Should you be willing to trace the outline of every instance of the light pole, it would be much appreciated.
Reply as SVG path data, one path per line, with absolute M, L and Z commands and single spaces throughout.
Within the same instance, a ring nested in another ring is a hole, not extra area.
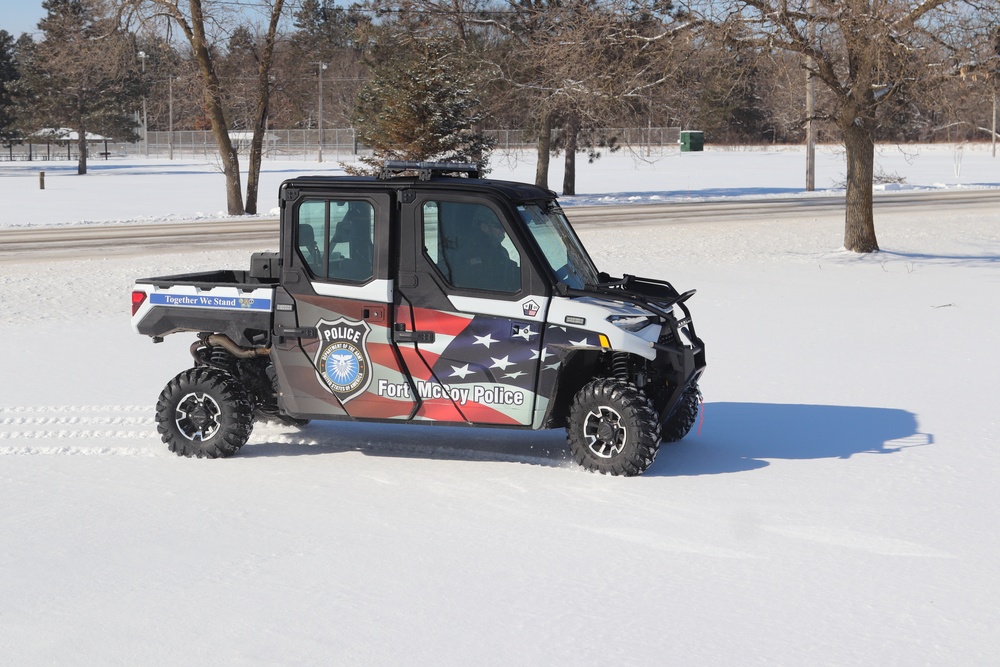
M 997 136 L 997 90 L 994 88 L 992 99 L 992 122 L 991 127 L 992 149 L 992 157 L 996 158 Z
M 173 79 L 173 75 L 171 74 L 168 79 L 169 102 L 168 103 L 168 159 L 173 160 Z
M 143 140 L 144 156 L 149 157 L 148 131 L 147 112 L 147 103 L 145 93 L 142 98 L 143 123 Z M 141 62 L 141 70 L 144 80 L 145 66 L 145 62 L 148 55 L 143 51 L 139 51 L 138 56 Z
M 318 162 L 323 162 L 323 145 L 324 141 L 323 132 L 324 99 L 323 90 L 323 73 L 328 67 L 327 63 L 321 62 L 313 62 L 318 68 Z

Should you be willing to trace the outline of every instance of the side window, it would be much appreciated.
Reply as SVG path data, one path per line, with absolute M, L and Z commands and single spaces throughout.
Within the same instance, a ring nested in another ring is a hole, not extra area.
M 483 204 L 431 201 L 422 206 L 422 223 L 425 254 L 452 286 L 463 289 L 476 289 L 516 293 L 521 287 L 521 256 L 494 211 Z
M 318 201 L 306 201 L 300 205 L 298 212 L 298 226 L 297 243 L 300 254 L 308 267 L 311 274 L 317 277 L 326 277 L 325 264 L 328 222 L 326 202 Z
M 299 205 L 297 240 L 299 252 L 313 277 L 329 281 L 365 282 L 374 276 L 374 210 L 371 204 L 365 201 L 327 200 L 323 201 L 306 201 Z

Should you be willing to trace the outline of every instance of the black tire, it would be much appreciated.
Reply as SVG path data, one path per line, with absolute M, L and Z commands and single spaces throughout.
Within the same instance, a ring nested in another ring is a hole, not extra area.
M 659 422 L 650 400 L 634 386 L 617 380 L 599 379 L 586 384 L 576 395 L 571 407 L 567 429 L 567 438 L 575 460 L 587 470 L 607 474 L 629 476 L 641 474 L 653 462 L 659 447 Z
M 663 442 L 675 442 L 684 438 L 690 431 L 697 420 L 702 397 L 698 386 L 694 385 L 685 391 L 675 409 L 666 419 L 661 422 L 661 438 Z
M 214 458 L 233 456 L 246 442 L 252 430 L 253 410 L 245 391 L 234 377 L 227 372 L 213 367 L 200 366 L 182 372 L 167 384 L 160 396 L 156 408 L 157 430 L 171 451 L 185 457 Z

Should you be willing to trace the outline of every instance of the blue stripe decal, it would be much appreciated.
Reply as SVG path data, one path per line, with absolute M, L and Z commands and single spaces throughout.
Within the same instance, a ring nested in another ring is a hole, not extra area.
M 216 309 L 249 310 L 266 311 L 271 311 L 271 299 L 265 298 L 217 296 L 207 295 L 173 294 L 165 293 L 152 293 L 149 298 L 150 303 L 154 305 Z

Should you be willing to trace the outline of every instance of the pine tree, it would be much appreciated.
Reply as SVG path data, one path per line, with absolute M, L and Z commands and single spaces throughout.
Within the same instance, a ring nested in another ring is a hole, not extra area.
M 133 141 L 137 138 L 132 114 L 142 93 L 140 70 L 129 35 L 119 30 L 112 22 L 101 17 L 97 0 L 45 0 L 42 5 L 48 14 L 39 23 L 43 41 L 31 45 L 27 50 L 23 75 L 32 98 L 31 110 L 33 123 L 38 129 L 68 127 L 78 134 L 78 174 L 85 174 L 87 169 L 86 133 L 95 133 L 115 139 Z
M 18 70 L 15 57 L 14 39 L 5 30 L 0 30 L 0 143 L 7 145 L 18 140 L 19 134 L 14 126 L 14 117 L 15 97 L 14 88 L 20 76 Z
M 493 142 L 476 129 L 482 118 L 470 81 L 471 75 L 462 64 L 458 51 L 441 42 L 413 40 L 406 47 L 377 45 L 371 57 L 371 79 L 359 94 L 352 121 L 360 141 L 373 149 L 374 155 L 360 159 L 367 167 L 347 167 L 353 173 L 376 173 L 385 160 L 436 160 L 475 163 L 485 172 Z

